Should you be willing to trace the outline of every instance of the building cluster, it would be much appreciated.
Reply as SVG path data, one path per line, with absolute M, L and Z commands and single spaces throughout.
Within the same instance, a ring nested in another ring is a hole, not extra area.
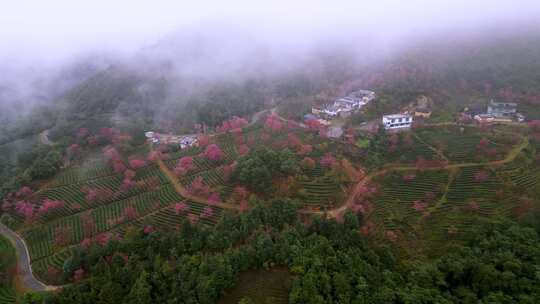
M 198 140 L 196 135 L 177 135 L 161 134 L 153 131 L 149 131 L 144 133 L 147 140 L 154 144 L 177 145 L 182 149 L 183 149 L 199 145 L 198 144 Z
M 376 94 L 374 92 L 366 90 L 359 90 L 353 92 L 346 96 L 340 98 L 329 104 L 326 104 L 320 107 L 312 107 L 312 114 L 322 118 L 347 117 L 354 112 L 360 110 L 364 106 L 376 98 Z
M 516 121 L 521 122 L 525 120 L 525 117 L 521 114 L 517 112 L 517 103 L 501 102 L 494 102 L 492 99 L 488 104 L 486 113 L 469 113 L 475 120 L 482 123 L 499 122 L 507 122 Z

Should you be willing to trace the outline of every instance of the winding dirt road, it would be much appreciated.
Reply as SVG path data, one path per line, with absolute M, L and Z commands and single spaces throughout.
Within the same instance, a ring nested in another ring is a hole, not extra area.
M 10 241 L 14 246 L 16 250 L 18 268 L 17 266 L 17 274 L 23 284 L 25 289 L 32 291 L 46 291 L 55 290 L 60 287 L 47 285 L 42 282 L 35 277 L 32 270 L 31 265 L 29 253 L 25 242 L 18 234 L 10 229 L 6 226 L 0 222 L 0 234 L 1 234 L 10 240 Z

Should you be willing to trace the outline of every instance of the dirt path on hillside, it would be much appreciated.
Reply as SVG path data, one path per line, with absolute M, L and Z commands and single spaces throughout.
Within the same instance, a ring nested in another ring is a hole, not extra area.
M 47 285 L 42 282 L 35 277 L 32 270 L 31 266 L 31 262 L 27 246 L 24 240 L 15 232 L 10 229 L 6 226 L 0 222 L 0 233 L 8 239 L 12 243 L 16 250 L 17 262 L 17 276 L 23 284 L 25 289 L 32 291 L 46 291 L 55 290 L 60 287 L 55 286 Z
M 221 208 L 239 210 L 239 206 L 234 204 L 226 203 L 213 203 L 215 202 L 209 203 L 206 199 L 199 197 L 191 195 L 187 190 L 180 182 L 176 176 L 168 169 L 164 162 L 160 158 L 157 163 L 160 169 L 171 183 L 174 187 L 175 191 L 183 197 L 195 202 L 196 202 L 212 206 L 216 206 Z

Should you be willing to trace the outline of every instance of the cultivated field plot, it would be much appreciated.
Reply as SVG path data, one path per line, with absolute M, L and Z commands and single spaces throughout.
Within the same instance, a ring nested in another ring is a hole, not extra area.
M 414 136 L 409 136 L 407 140 L 401 134 L 395 136 L 398 136 L 399 140 L 394 148 L 388 148 L 385 152 L 385 157 L 388 162 L 413 163 L 419 158 L 423 158 L 427 160 L 441 160 L 441 158 L 434 149 L 420 139 Z M 388 146 L 391 147 L 392 143 Z
M 501 216 L 513 216 L 519 201 L 516 196 L 516 187 L 499 176 L 509 172 L 506 168 L 496 171 L 488 167 L 474 166 L 458 169 L 433 171 L 397 173 L 391 173 L 373 180 L 381 188 L 379 193 L 373 200 L 374 210 L 369 219 L 377 226 L 380 237 L 386 237 L 385 233 L 392 231 L 393 236 L 397 235 L 397 241 L 423 243 L 420 247 L 430 254 L 441 251 L 453 240 L 462 240 L 476 223 L 485 218 L 493 218 Z
M 504 158 L 510 149 L 519 142 L 519 138 L 517 138 L 513 135 L 499 131 L 484 131 L 474 127 L 448 126 L 442 127 L 426 127 L 415 130 L 415 134 L 424 142 L 440 151 L 451 163 L 457 163 L 474 162 L 496 160 Z
M 293 195 L 308 206 L 316 208 L 328 208 L 338 203 L 344 198 L 346 189 L 350 184 L 339 181 L 327 174 L 331 169 L 319 166 L 318 160 L 327 153 L 332 153 L 338 160 L 341 155 L 340 144 L 328 140 L 300 128 L 296 128 L 285 131 L 273 132 L 269 131 L 257 124 L 242 130 L 240 134 L 225 133 L 217 135 L 211 138 L 210 142 L 218 145 L 225 155 L 221 161 L 209 161 L 203 154 L 204 148 L 196 148 L 173 154 L 164 162 L 168 170 L 173 172 L 182 156 L 192 156 L 194 168 L 179 178 L 182 185 L 188 189 L 194 180 L 200 177 L 205 185 L 209 187 L 211 192 L 218 193 L 223 201 L 229 201 L 230 196 L 237 184 L 226 178 L 225 167 L 230 166 L 240 157 L 239 146 L 245 145 L 251 150 L 262 148 L 281 150 L 287 148 L 296 153 L 299 145 L 293 143 L 297 141 L 304 145 L 309 145 L 311 149 L 310 153 L 297 154 L 299 163 L 304 157 L 310 157 L 316 162 L 314 169 L 304 169 L 297 177 L 297 181 L 300 188 L 297 195 Z
M 373 201 L 374 209 L 372 216 L 374 223 L 384 230 L 411 230 L 412 226 L 419 225 L 430 210 L 436 209 L 438 203 L 444 194 L 445 188 L 448 182 L 448 171 L 429 171 L 427 172 L 415 172 L 391 173 L 377 178 L 373 181 L 379 188 L 379 192 Z
M 84 166 L 75 166 L 64 171 L 46 185 L 46 187 L 32 196 L 32 200 L 35 204 L 35 210 L 40 210 L 47 201 L 61 202 L 59 206 L 34 216 L 29 224 L 19 213 L 4 214 L 2 221 L 17 229 L 19 234 L 25 239 L 36 274 L 46 281 L 62 283 L 54 280 L 57 272 L 61 270 L 65 261 L 71 256 L 71 247 L 80 246 L 84 241 L 101 242 L 121 235 L 131 227 L 149 227 L 166 230 L 177 228 L 186 220 L 212 225 L 218 222 L 222 212 L 221 208 L 191 201 L 178 194 L 158 165 L 150 163 L 134 171 L 130 183 L 126 184 L 123 173 L 114 173 L 104 160 L 94 159 L 84 162 Z

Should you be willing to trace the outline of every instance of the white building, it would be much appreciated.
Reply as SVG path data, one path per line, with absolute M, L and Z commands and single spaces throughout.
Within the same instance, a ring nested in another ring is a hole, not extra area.
M 406 114 L 394 114 L 390 115 L 384 115 L 382 119 L 382 122 L 385 128 L 386 129 L 387 129 L 410 128 L 413 122 L 413 118 L 412 115 Z
M 336 100 L 331 104 L 327 104 L 320 107 L 312 107 L 312 114 L 317 115 L 323 115 L 329 117 L 335 117 L 339 116 L 346 117 L 355 111 L 360 109 L 374 99 L 376 96 L 374 92 L 365 90 L 358 90 L 344 97 L 340 98 Z

